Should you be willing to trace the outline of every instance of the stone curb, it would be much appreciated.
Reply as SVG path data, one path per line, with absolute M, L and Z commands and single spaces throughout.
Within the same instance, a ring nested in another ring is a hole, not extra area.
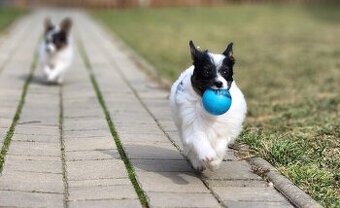
M 303 191 L 296 186 L 288 179 L 285 176 L 281 175 L 279 171 L 270 164 L 270 163 L 263 159 L 258 157 L 254 157 L 256 158 L 250 158 L 246 160 L 251 164 L 259 168 L 268 170 L 270 170 L 263 173 L 263 176 L 266 176 L 269 180 L 269 181 L 273 183 L 274 187 L 282 194 L 292 203 L 297 207 L 300 208 L 322 208 L 322 206 Z

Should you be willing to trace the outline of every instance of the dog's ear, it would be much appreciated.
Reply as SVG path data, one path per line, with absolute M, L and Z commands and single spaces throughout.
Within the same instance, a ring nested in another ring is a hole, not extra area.
M 52 29 L 54 28 L 52 27 L 54 27 L 52 22 L 50 18 L 45 18 L 44 23 L 44 29 L 45 33 Z
M 198 59 L 202 56 L 202 51 L 198 50 L 196 46 L 194 44 L 192 40 L 190 40 L 189 43 L 191 55 L 192 60 L 194 61 Z
M 235 60 L 233 54 L 233 43 L 231 43 L 233 42 L 229 43 L 227 47 L 223 53 L 222 54 L 229 58 L 234 64 Z
M 69 33 L 70 29 L 71 31 L 72 24 L 72 20 L 70 18 L 66 18 L 61 21 L 60 26 L 61 31 L 66 32 L 64 33 Z

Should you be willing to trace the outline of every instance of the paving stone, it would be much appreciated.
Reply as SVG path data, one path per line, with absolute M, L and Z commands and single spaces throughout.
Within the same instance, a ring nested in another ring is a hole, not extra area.
M 227 201 L 222 203 L 228 207 L 229 208 L 291 208 L 295 207 L 293 206 L 287 202 L 258 202 L 250 201 L 252 202 L 242 201 Z
M 10 139 L 13 141 L 25 143 L 54 143 L 59 144 L 60 142 L 60 135 L 52 136 L 36 134 L 36 135 L 18 134 L 14 133 L 13 137 Z
M 183 160 L 183 157 L 177 150 L 170 142 L 166 143 L 155 143 L 151 144 L 143 143 L 125 143 L 124 148 L 130 160 L 133 159 L 164 159 Z
M 92 161 L 67 161 L 68 179 L 69 180 L 83 180 L 96 179 L 115 178 L 119 178 L 126 177 L 127 175 L 124 163 L 120 160 L 98 160 Z
M 84 151 L 70 151 L 72 152 L 67 151 L 65 154 L 66 158 L 66 160 L 70 161 L 85 160 L 102 160 L 119 159 L 120 157 L 120 156 L 117 150 L 111 149 L 94 149 L 96 150 Z
M 153 119 L 147 115 L 143 114 L 142 115 L 134 114 L 133 112 L 129 113 L 126 112 L 122 113 L 116 112 L 111 109 L 108 110 L 115 116 L 112 116 L 112 119 L 114 123 L 119 122 L 123 123 L 127 123 L 127 124 L 132 122 L 140 120 L 144 120 L 144 121 L 148 122 L 148 123 L 153 121 Z M 113 108 L 111 104 L 110 106 L 112 108 Z
M 2 102 L 2 106 L 0 106 L 0 112 L 2 116 L 0 121 L 1 121 L 2 124 L 6 124 L 4 123 L 5 121 L 7 124 L 11 124 L 12 121 L 17 109 L 16 108 L 19 102 L 19 101 L 15 103 L 9 103 L 8 101 L 0 101 L 1 102 Z M 5 102 L 7 103 L 4 103 Z
M 181 193 L 179 192 L 192 193 L 210 193 L 209 189 L 203 184 L 199 177 L 192 173 L 186 172 L 188 173 L 178 172 L 139 172 L 138 175 L 138 180 L 142 182 L 142 189 L 148 192 L 174 192 Z
M 227 162 L 223 162 L 218 170 L 219 171 L 211 171 L 207 170 L 203 172 L 203 176 L 208 179 L 232 180 L 262 180 L 262 178 L 252 172 L 251 173 L 250 165 L 244 161 L 225 161 Z
M 243 201 L 272 202 L 285 202 L 286 200 L 283 196 L 276 191 L 273 187 L 227 187 L 229 188 L 221 187 L 214 187 L 214 191 L 219 197 L 222 201 Z
M 89 188 L 97 186 L 116 186 L 127 185 L 131 185 L 131 182 L 127 176 L 123 178 L 117 178 L 111 179 L 113 178 L 105 179 L 101 179 L 83 180 L 78 181 L 80 180 L 75 181 L 69 180 L 68 183 L 69 188 L 84 188 L 88 187 Z
M 36 156 L 52 156 L 57 157 L 61 155 L 59 144 L 53 143 L 46 143 L 26 142 L 22 142 L 12 141 L 7 154 L 10 155 L 17 155 Z
M 57 173 L 61 174 L 62 172 L 62 165 L 61 158 L 57 157 L 36 157 L 18 156 L 8 155 L 6 158 L 6 162 L 5 164 L 7 173 L 9 171 L 19 171 L 30 172 L 51 173 Z
M 173 121 L 161 121 L 159 122 L 163 130 L 167 132 L 170 131 L 177 131 L 177 127 L 175 125 Z
M 85 120 L 81 118 L 82 119 L 64 119 L 63 125 L 65 126 L 66 130 L 73 129 L 94 129 L 94 127 L 107 127 L 107 122 L 102 118 L 94 118 L 90 120 Z
M 37 110 L 37 108 L 24 108 L 24 110 L 20 116 L 21 119 L 19 120 L 32 120 L 30 119 L 38 120 L 42 122 L 53 122 L 58 123 L 58 118 L 59 114 L 58 112 L 50 113 L 46 113 L 51 109 L 47 109 L 41 110 L 42 109 Z M 46 108 L 42 106 L 41 108 Z M 25 102 L 27 102 L 26 100 Z M 25 110 L 26 109 L 28 110 Z M 38 115 L 40 116 L 37 116 Z
M 92 87 L 90 83 L 87 82 L 88 77 L 86 77 L 85 80 L 86 83 L 85 83 L 81 85 L 79 83 L 80 83 L 84 82 L 84 78 L 78 81 L 78 83 L 74 82 L 70 83 L 67 87 L 68 88 L 63 94 L 63 100 L 65 104 L 67 104 L 75 100 L 75 101 L 80 100 L 84 100 L 84 99 L 88 100 L 88 98 L 95 100 L 97 99 Z M 73 89 L 77 89 L 78 90 L 73 90 Z M 78 88 L 81 87 L 83 88 Z
M 18 128 L 20 126 L 30 126 L 45 127 L 43 126 L 51 127 L 55 127 L 59 128 L 59 124 L 58 122 L 52 123 L 42 123 L 42 122 L 38 120 L 32 119 L 33 120 L 23 121 L 19 120 L 17 124 Z
M 146 143 L 150 143 L 150 144 L 158 142 L 163 142 L 168 143 L 169 141 L 166 136 L 162 133 L 145 133 L 139 134 L 133 133 L 123 133 L 125 134 L 119 133 L 119 137 L 122 142 L 132 143 L 136 142 L 137 143 L 142 143 L 142 142 Z
M 62 174 L 38 173 L 27 172 L 17 171 L 10 171 L 5 169 L 0 179 L 0 190 L 15 190 L 22 191 L 37 192 L 60 193 L 64 193 L 64 188 L 62 180 Z
M 142 97 L 144 99 L 148 99 L 153 101 L 154 103 L 154 100 L 159 100 L 163 104 L 167 104 L 169 103 L 165 101 L 167 101 L 169 96 L 169 92 L 168 92 L 164 90 L 159 90 L 159 86 L 153 86 L 153 88 L 158 88 L 155 90 L 150 90 L 151 88 L 150 86 L 147 91 L 143 92 L 139 92 L 140 97 Z M 157 104 L 159 104 L 158 102 Z
M 59 135 L 59 133 L 55 134 L 57 133 L 51 132 L 42 133 L 36 132 L 30 132 L 26 131 L 28 132 L 16 132 L 15 134 L 19 135 L 28 136 L 45 136 L 54 137 L 58 137 Z
M 128 133 L 148 133 L 153 133 L 157 132 L 158 133 L 162 133 L 159 128 L 157 124 L 155 123 L 146 125 L 142 125 L 131 123 L 124 125 L 117 125 L 118 131 L 123 134 L 127 132 Z
M 156 134 L 154 133 L 162 134 L 163 132 L 159 130 L 160 129 L 156 126 L 155 125 L 152 129 L 151 127 L 147 128 L 138 128 L 137 126 L 135 129 L 133 125 L 132 125 L 128 128 L 121 128 L 117 129 L 117 132 L 120 134 L 127 134 L 125 133 L 132 134 Z
M 88 137 L 86 138 L 95 137 L 112 137 L 110 132 L 108 128 L 106 127 L 105 129 L 83 130 L 65 131 L 63 132 L 63 136 L 66 138 L 81 138 Z
M 67 113 L 68 114 L 64 115 L 64 119 L 71 119 L 86 120 L 97 119 L 103 117 L 99 114 L 95 113 L 90 114 L 88 113 L 84 110 L 78 113 L 77 112 Z M 68 128 L 64 130 L 69 130 Z M 71 128 L 74 129 L 76 128 Z
M 69 204 L 69 208 L 95 208 L 93 207 L 108 208 L 118 207 L 125 208 L 142 208 L 141 204 L 140 203 L 137 199 L 124 199 L 122 200 L 101 200 L 81 201 L 70 201 Z
M 0 127 L 2 128 L 6 128 L 10 127 L 10 126 L 12 122 L 13 118 L 12 113 L 11 116 L 9 118 L 5 118 L 4 114 L 0 114 L 2 115 L 0 119 L 0 125 L 1 125 Z
M 5 139 L 6 133 L 7 132 L 0 132 L 0 149 L 2 147 L 4 139 Z
M 0 189 L 0 197 L 1 207 L 45 207 L 58 208 L 62 208 L 64 207 L 63 202 L 63 194 L 59 194 L 39 193 L 26 192 L 12 191 L 1 191 Z
M 109 131 L 109 125 L 108 127 L 107 123 L 100 123 L 93 126 L 87 128 L 83 128 L 85 127 L 80 125 L 76 127 L 73 127 L 68 125 L 64 125 L 63 131 L 66 133 L 68 133 L 72 134 L 74 132 L 78 134 L 80 130 L 81 131 L 87 132 L 96 131 Z M 83 117 L 80 119 L 85 120 L 87 119 Z M 103 119 L 104 121 L 104 118 Z
M 152 192 L 148 192 L 148 196 L 152 205 L 152 207 L 197 207 L 195 208 L 201 207 L 208 208 L 216 207 L 220 207 L 220 206 L 216 200 L 211 194 L 205 193 L 176 193 Z
M 137 161 L 136 159 L 131 161 L 136 171 L 143 171 L 162 172 L 192 172 L 193 170 L 185 159 L 181 160 L 142 160 L 138 159 Z
M 26 125 L 28 126 L 19 126 L 15 129 L 15 133 L 20 134 L 33 134 L 46 135 L 50 135 L 59 136 L 60 132 L 59 127 L 49 126 L 44 126 L 46 127 L 41 126 L 37 127 L 38 126 L 30 126 Z
M 94 103 L 89 104 L 84 101 L 82 102 L 78 102 L 78 104 L 76 105 L 72 103 L 65 103 L 64 101 L 64 108 L 66 115 L 69 114 L 84 113 L 91 114 L 96 113 L 97 115 L 102 117 L 103 116 L 103 112 L 102 109 L 98 108 L 97 107 L 97 103 L 93 102 Z M 63 91 L 66 92 L 68 91 Z
M 25 117 L 21 115 L 20 117 L 20 121 L 18 122 L 22 123 L 37 122 L 39 122 L 46 125 L 53 125 L 57 126 L 59 125 L 59 121 L 55 119 L 57 118 L 56 117 L 50 118 L 42 118 L 36 119 L 38 118 L 32 118 L 32 116 L 28 117 Z
M 65 106 L 69 105 L 92 106 L 90 105 L 95 106 L 99 103 L 97 103 L 97 98 L 95 94 L 94 93 L 92 88 L 90 88 L 89 90 L 88 88 L 88 93 L 84 93 L 87 92 L 82 90 L 81 94 L 82 92 L 83 96 L 81 97 L 72 97 L 72 99 L 68 99 L 67 97 L 63 99 Z
M 116 149 L 116 147 L 114 141 L 109 137 L 99 137 L 95 138 L 71 138 L 65 139 L 65 150 L 68 151 L 77 151 L 92 150 L 96 151 L 101 150 L 109 150 Z
M 216 187 L 223 187 L 227 189 L 230 187 L 267 187 L 269 186 L 267 182 L 260 180 L 212 180 L 208 179 L 206 180 L 205 180 L 209 187 L 215 188 Z
M 7 127 L 0 127 L 0 133 L 1 135 L 5 135 L 8 129 Z
M 166 111 L 164 111 L 166 110 L 162 108 L 156 109 L 150 108 L 150 110 L 153 115 L 154 116 L 158 119 L 156 120 L 169 120 L 167 119 L 172 118 L 171 113 Z
M 80 188 L 69 188 L 69 200 L 88 200 L 109 199 L 136 199 L 138 198 L 133 186 L 129 185 L 104 186 L 97 186 L 89 188 L 88 187 Z

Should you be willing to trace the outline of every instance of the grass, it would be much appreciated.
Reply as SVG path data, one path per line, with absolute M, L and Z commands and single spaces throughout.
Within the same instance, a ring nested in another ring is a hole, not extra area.
M 0 7 L 0 32 L 5 31 L 3 30 L 11 24 L 15 19 L 22 15 L 26 13 L 26 11 L 22 9 L 11 7 Z
M 89 72 L 92 85 L 93 85 L 95 91 L 99 102 L 102 108 L 109 127 L 114 140 L 121 158 L 123 160 L 128 173 L 129 178 L 138 196 L 141 203 L 144 208 L 148 208 L 149 206 L 144 192 L 139 185 L 139 184 L 136 178 L 135 172 L 127 156 L 121 143 L 120 139 L 112 121 L 109 110 L 106 106 L 106 104 L 102 94 L 95 77 L 92 70 L 92 66 L 88 58 L 88 56 L 83 45 L 83 43 L 80 39 L 78 42 L 78 48 L 84 64 Z
M 340 6 L 314 6 L 236 5 L 227 7 L 142 9 L 103 11 L 92 11 L 93 15 L 111 29 L 131 47 L 157 68 L 160 76 L 174 81 L 179 73 L 191 64 L 188 46 L 188 42 L 191 38 L 196 44 L 213 52 L 222 52 L 228 41 L 234 41 L 234 52 L 236 59 L 235 78 L 246 97 L 249 109 L 244 131 L 238 141 L 249 145 L 257 154 L 270 162 L 302 189 L 326 207 L 340 207 L 340 117 L 339 113 L 340 93 Z

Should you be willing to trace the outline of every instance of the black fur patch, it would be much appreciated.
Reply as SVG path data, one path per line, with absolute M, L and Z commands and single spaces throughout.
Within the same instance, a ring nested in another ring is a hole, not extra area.
M 52 35 L 52 41 L 55 46 L 57 50 L 59 50 L 66 46 L 67 44 L 67 34 L 65 32 L 61 31 L 61 32 L 56 33 Z
M 191 41 L 189 43 L 194 67 L 194 71 L 191 80 L 192 85 L 195 90 L 198 94 L 202 96 L 205 90 L 214 86 L 219 85 L 216 81 L 219 72 L 222 77 L 226 80 L 228 84 L 229 89 L 233 80 L 233 72 L 234 58 L 231 56 L 226 56 L 224 52 L 223 55 L 227 57 L 223 60 L 222 65 L 217 72 L 216 66 L 212 59 L 209 55 L 207 50 L 205 51 L 198 50 Z M 228 54 L 232 54 L 232 46 L 227 48 L 229 51 L 226 50 Z
M 219 72 L 223 78 L 227 81 L 228 85 L 228 88 L 230 88 L 233 80 L 233 70 L 234 60 L 232 60 L 228 57 L 227 57 L 223 60 L 221 68 L 220 67 Z

